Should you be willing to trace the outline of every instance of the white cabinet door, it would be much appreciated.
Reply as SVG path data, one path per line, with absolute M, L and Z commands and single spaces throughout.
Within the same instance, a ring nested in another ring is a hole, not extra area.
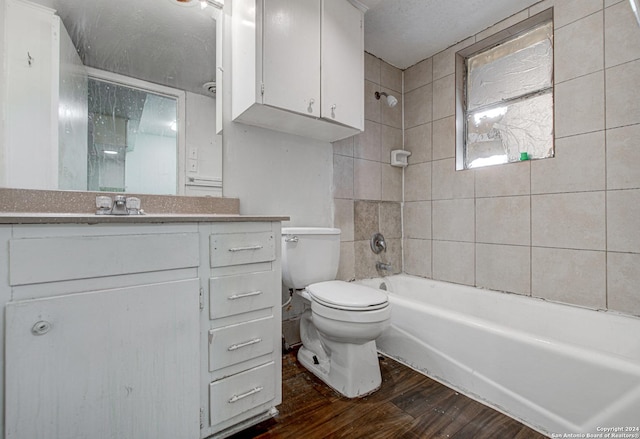
M 89 438 L 152 439 L 198 438 L 200 434 L 199 421 L 199 279 L 179 281 L 9 303 L 6 307 L 6 389 L 5 401 L 6 438 L 73 439 Z
M 364 59 L 363 20 L 362 13 L 347 1 L 329 0 L 322 0 L 322 85 L 321 89 L 322 101 L 321 117 L 363 130 L 364 126 L 363 100 L 364 96 L 364 78 L 363 71 Z
M 320 0 L 264 0 L 263 45 L 263 79 L 264 89 L 263 104 L 315 117 L 320 117 Z
M 6 3 L 6 16 L 0 18 L 5 21 L 5 36 L 6 95 L 4 104 L 7 108 L 5 125 L 5 168 L 0 174 L 0 182 L 2 186 L 36 189 L 58 188 L 58 153 L 57 140 L 59 57 L 59 18 L 53 15 L 53 11 L 31 3 L 12 0 Z

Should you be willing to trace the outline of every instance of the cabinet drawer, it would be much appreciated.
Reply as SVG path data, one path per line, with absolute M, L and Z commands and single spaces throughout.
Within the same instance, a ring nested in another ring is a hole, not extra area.
M 130 274 L 195 267 L 199 266 L 198 246 L 198 233 L 176 233 L 174 234 L 158 234 L 91 236 L 76 236 L 18 239 L 10 240 L 10 277 L 11 285 L 25 285 L 38 283 Z
M 231 276 L 210 278 L 210 318 L 215 319 L 274 306 L 277 302 L 276 298 L 280 290 L 277 273 L 270 271 Z
M 252 232 L 210 235 L 210 251 L 211 267 L 220 267 L 270 261 L 274 260 L 276 255 L 274 237 L 273 232 L 270 231 L 266 232 Z
M 237 325 L 233 325 L 211 330 L 209 332 L 209 370 L 213 371 L 257 357 L 271 353 L 274 348 L 274 320 L 272 316 L 264 319 L 255 320 Z
M 236 375 L 214 382 L 210 384 L 210 416 L 212 426 L 241 414 L 246 411 L 265 403 L 275 398 L 275 385 L 276 379 L 274 362 L 266 364 Z

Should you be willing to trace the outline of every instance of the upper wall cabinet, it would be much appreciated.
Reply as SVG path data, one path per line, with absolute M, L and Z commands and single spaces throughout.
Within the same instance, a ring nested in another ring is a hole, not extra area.
M 356 134 L 364 129 L 364 64 L 363 13 L 346 0 L 236 0 L 233 4 L 232 37 L 232 76 L 232 118 L 236 121 L 327 141 L 339 140 Z

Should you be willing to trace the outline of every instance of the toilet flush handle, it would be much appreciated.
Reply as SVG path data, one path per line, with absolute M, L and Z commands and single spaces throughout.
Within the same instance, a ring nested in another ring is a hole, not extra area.
M 297 243 L 299 240 L 298 236 L 289 236 L 285 238 L 285 242 L 290 242 Z

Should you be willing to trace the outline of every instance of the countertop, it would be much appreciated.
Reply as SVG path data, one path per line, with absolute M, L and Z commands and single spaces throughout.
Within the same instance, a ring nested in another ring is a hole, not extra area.
M 64 223 L 77 224 L 106 224 L 121 223 L 125 224 L 146 223 L 174 223 L 197 222 L 243 222 L 256 221 L 260 222 L 281 221 L 287 221 L 291 218 L 284 216 L 221 214 L 155 214 L 133 215 L 100 215 L 81 213 L 43 213 L 21 212 L 0 212 L 0 224 L 60 224 Z

